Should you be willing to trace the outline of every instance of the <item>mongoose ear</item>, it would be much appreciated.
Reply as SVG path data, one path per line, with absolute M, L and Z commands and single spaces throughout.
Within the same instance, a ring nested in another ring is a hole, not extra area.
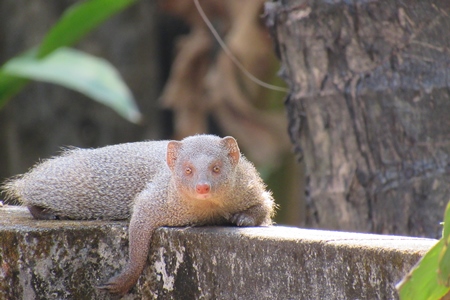
M 171 170 L 173 170 L 174 167 L 177 159 L 179 150 L 181 147 L 182 143 L 178 141 L 169 141 L 167 148 L 166 160 L 168 165 Z
M 233 137 L 229 136 L 222 138 L 222 142 L 228 150 L 228 155 L 230 158 L 233 164 L 234 165 L 235 165 L 239 162 L 240 156 L 240 150 L 238 146 L 237 142 Z

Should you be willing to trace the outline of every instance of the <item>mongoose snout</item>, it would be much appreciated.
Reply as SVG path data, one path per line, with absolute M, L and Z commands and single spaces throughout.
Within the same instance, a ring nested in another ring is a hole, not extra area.
M 197 183 L 196 188 L 196 192 L 201 195 L 208 195 L 210 191 L 211 187 L 209 183 L 205 182 L 200 182 L 202 183 Z

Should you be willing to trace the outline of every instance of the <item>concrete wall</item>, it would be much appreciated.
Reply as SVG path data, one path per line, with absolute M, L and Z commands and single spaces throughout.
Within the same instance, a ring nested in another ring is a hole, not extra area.
M 152 239 L 148 264 L 136 287 L 124 299 L 397 299 L 394 286 L 402 277 L 436 241 L 429 239 L 312 230 L 275 226 L 263 228 L 204 227 L 183 229 L 177 228 L 160 228 Z M 97 290 L 93 287 L 103 282 L 122 268 L 127 261 L 127 222 L 79 221 L 37 221 L 32 219 L 25 208 L 4 206 L 0 210 L 0 299 L 117 299 Z

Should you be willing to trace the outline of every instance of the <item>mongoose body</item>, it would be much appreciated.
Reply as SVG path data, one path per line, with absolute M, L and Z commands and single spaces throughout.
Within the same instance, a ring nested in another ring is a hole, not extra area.
M 27 173 L 5 183 L 4 188 L 8 197 L 18 200 L 29 208 L 32 215 L 38 219 L 106 219 L 115 220 L 131 218 L 129 229 L 129 262 L 122 272 L 100 287 L 113 293 L 124 294 L 135 284 L 143 269 L 148 253 L 149 242 L 155 229 L 162 226 L 176 226 L 233 224 L 240 226 L 270 225 L 274 209 L 274 202 L 253 165 L 241 155 L 235 139 L 231 137 L 220 138 L 212 135 L 197 135 L 180 141 L 155 141 L 121 144 L 95 149 L 74 149 L 65 151 L 62 155 L 42 162 Z
M 157 172 L 166 169 L 165 157 L 168 141 L 153 141 L 122 144 L 95 149 L 77 149 L 67 150 L 60 156 L 45 161 L 36 165 L 31 171 L 4 185 L 9 196 L 18 200 L 23 204 L 29 207 L 32 214 L 38 219 L 96 219 L 119 220 L 129 218 L 134 198 L 153 178 Z M 44 209 L 40 215 L 38 209 Z

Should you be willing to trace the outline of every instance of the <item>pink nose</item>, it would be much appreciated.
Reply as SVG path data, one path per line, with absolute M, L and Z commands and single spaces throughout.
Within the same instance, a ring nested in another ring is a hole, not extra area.
M 200 183 L 196 185 L 196 192 L 199 194 L 208 194 L 210 191 L 210 185 L 207 183 Z

